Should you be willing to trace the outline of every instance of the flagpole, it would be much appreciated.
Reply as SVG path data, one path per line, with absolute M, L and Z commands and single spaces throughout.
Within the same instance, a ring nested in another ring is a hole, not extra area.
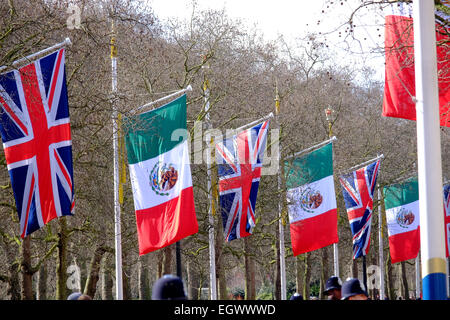
M 118 137 L 118 122 L 117 124 L 118 115 L 116 106 L 117 84 L 117 48 L 115 44 L 116 39 L 115 34 L 114 20 L 112 26 L 112 33 L 110 45 L 111 51 L 112 82 L 112 106 L 113 110 L 112 115 L 113 128 L 114 172 L 114 214 L 115 236 L 115 257 L 116 271 L 115 269 L 116 277 L 116 300 L 123 300 L 122 266 L 121 228 L 121 210 L 119 200 L 119 168 Z
M 385 296 L 384 277 L 384 266 L 383 245 L 382 224 L 382 214 L 381 205 L 382 201 L 381 192 L 379 184 L 377 185 L 378 191 L 377 189 L 378 195 L 379 204 L 378 207 L 378 231 L 379 251 L 379 255 L 380 277 L 380 300 L 384 300 Z
M 180 94 L 184 93 L 188 91 L 192 91 L 192 86 L 190 85 L 189 84 L 186 88 L 179 90 L 173 93 L 153 101 L 133 109 L 130 111 L 133 115 L 134 114 L 144 109 L 166 100 L 170 99 Z
M 297 152 L 287 157 L 285 157 L 285 160 L 288 160 L 292 158 L 297 157 L 314 149 L 316 149 L 320 147 L 336 140 L 338 139 L 334 136 L 331 137 L 331 138 L 321 142 L 317 144 L 300 151 Z
M 57 50 L 68 45 L 71 45 L 71 42 L 69 38 L 66 38 L 63 42 L 59 43 L 27 56 L 22 58 L 15 61 L 9 66 L 4 66 L 0 67 L 0 73 L 9 68 L 15 68 L 20 65 L 24 63 L 28 63 L 39 57 Z
M 364 162 L 360 164 L 354 166 L 350 168 L 345 171 L 339 173 L 339 175 L 340 175 L 351 172 L 373 162 L 384 158 L 384 155 L 382 154 L 370 160 Z
M 267 120 L 274 117 L 274 115 L 272 112 L 267 115 L 261 118 L 250 123 L 244 125 L 235 129 L 232 129 L 233 132 L 237 132 L 245 129 L 248 128 L 252 127 L 257 124 Z
M 417 256 L 415 259 L 415 273 L 416 291 L 416 299 L 420 297 L 421 291 L 420 284 L 421 286 L 420 279 L 420 263 L 419 252 Z
M 441 149 L 440 137 L 438 88 L 434 4 L 433 1 L 413 1 L 413 16 L 414 38 L 416 106 L 417 143 L 418 163 L 420 224 L 423 300 L 447 300 L 446 286 L 445 239 L 443 207 Z
M 329 137 L 331 142 L 335 140 L 337 138 L 336 137 L 332 135 L 332 131 L 333 121 L 332 115 L 334 112 L 330 105 L 325 109 L 326 119 L 328 122 L 329 128 L 328 133 L 328 137 Z M 338 243 L 334 243 L 333 246 L 334 269 L 334 275 L 338 277 L 340 273 L 339 268 L 339 258 Z M 334 148 L 332 151 L 332 163 L 334 163 Z M 336 209 L 338 216 L 338 206 Z
M 278 189 L 279 193 L 280 191 L 278 204 L 279 206 L 279 232 L 280 266 L 281 297 L 281 300 L 287 300 L 286 283 L 285 249 L 284 232 L 283 204 L 282 206 L 284 200 L 281 191 L 282 186 L 281 175 L 281 151 L 282 153 L 281 141 L 279 144 L 278 163 L 279 167 L 277 181 Z M 279 131 L 281 128 L 279 120 L 280 108 L 280 100 L 278 92 L 278 88 L 276 84 L 275 111 L 275 120 L 277 124 Z M 271 113 L 269 116 L 273 114 Z
M 209 222 L 209 228 L 208 232 L 209 240 L 210 272 L 210 296 L 211 300 L 217 300 L 217 287 L 216 266 L 215 261 L 216 257 L 215 250 L 215 243 L 214 234 L 215 236 L 214 219 L 213 204 L 214 200 L 213 198 L 212 181 L 212 157 L 211 157 L 213 142 L 213 137 L 211 137 L 210 143 L 207 149 L 207 185 L 209 204 L 208 216 Z M 210 106 L 210 93 L 208 81 L 206 78 L 204 82 L 205 100 L 205 118 L 208 129 L 212 129 L 209 112 Z

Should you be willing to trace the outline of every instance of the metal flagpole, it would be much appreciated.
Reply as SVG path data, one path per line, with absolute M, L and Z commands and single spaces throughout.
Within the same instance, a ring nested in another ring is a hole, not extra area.
M 415 280 L 416 288 L 416 299 L 420 297 L 421 291 L 421 283 L 420 278 L 421 280 L 420 273 L 420 263 L 419 252 L 415 260 Z
M 282 153 L 281 141 L 279 145 L 278 161 L 279 167 L 277 180 L 278 184 L 278 191 L 280 192 L 279 201 L 279 233 L 280 265 L 280 271 L 281 293 L 281 300 L 287 300 L 286 283 L 285 248 L 284 235 L 284 229 L 283 209 L 283 204 L 284 199 L 282 199 L 283 194 L 281 192 L 282 185 L 281 176 L 281 151 Z M 277 126 L 280 131 L 279 112 L 280 114 L 280 102 L 277 85 L 276 87 L 275 107 L 275 118 Z
M 211 137 L 210 143 L 207 149 L 207 172 L 208 178 L 207 185 L 209 204 L 210 204 L 208 213 L 209 225 L 208 236 L 209 234 L 209 244 L 210 266 L 210 296 L 211 300 L 217 300 L 217 290 L 216 269 L 215 258 L 216 260 L 215 249 L 215 243 L 214 234 L 215 236 L 214 219 L 213 205 L 214 199 L 213 200 L 212 171 L 212 159 L 211 155 L 213 143 L 213 137 Z M 208 129 L 212 129 L 209 112 L 210 106 L 210 92 L 208 82 L 206 78 L 204 83 L 205 99 L 205 116 L 206 122 Z
M 285 160 L 291 159 L 292 158 L 297 157 L 303 154 L 318 148 L 336 140 L 338 139 L 334 136 L 329 139 L 319 143 L 315 145 L 300 151 L 295 153 L 292 155 L 285 158 Z
M 116 300 L 123 300 L 122 266 L 121 228 L 121 210 L 119 200 L 119 163 L 118 140 L 118 115 L 116 106 L 117 84 L 117 48 L 115 44 L 115 34 L 114 21 L 112 24 L 112 35 L 110 44 L 111 50 L 112 81 L 112 106 L 113 110 L 112 114 L 113 130 L 114 169 L 114 207 L 115 241 L 116 284 Z
M 440 137 L 438 88 L 434 5 L 434 1 L 413 1 L 413 17 L 414 37 L 416 109 L 419 197 L 422 277 L 423 300 L 447 300 L 446 285 L 445 238 L 443 206 L 441 148 Z
M 364 162 L 360 164 L 354 166 L 350 168 L 345 171 L 339 172 L 339 176 L 340 175 L 351 172 L 357 169 L 364 167 L 364 166 L 373 162 L 380 159 L 384 158 L 384 154 L 382 154 L 370 160 Z
M 15 68 L 25 63 L 28 63 L 39 57 L 57 50 L 67 45 L 71 45 L 71 42 L 69 38 L 67 38 L 62 42 L 54 45 L 50 47 L 22 58 L 15 61 L 9 66 L 4 66 L 0 67 L 0 73 L 1 73 L 7 69 L 11 68 Z
M 326 119 L 327 120 L 329 125 L 328 136 L 330 139 L 335 138 L 332 134 L 332 130 L 333 122 L 332 113 L 333 115 L 334 111 L 331 107 L 332 106 L 329 106 L 325 109 Z M 339 268 L 339 258 L 338 243 L 334 243 L 333 246 L 334 269 L 334 275 L 338 277 L 340 273 Z M 332 162 L 334 165 L 334 148 L 332 151 Z M 339 216 L 338 210 L 339 210 L 337 206 L 336 211 L 337 209 L 337 215 Z
M 273 117 L 274 117 L 274 115 L 273 113 L 269 113 L 269 114 L 261 118 L 250 123 L 244 125 L 235 129 L 230 130 L 234 133 L 235 132 L 237 132 L 243 130 L 247 128 L 249 128 L 255 125 Z
M 378 198 L 379 202 L 378 209 L 378 229 L 379 251 L 379 255 L 380 277 L 380 284 L 379 282 L 380 288 L 380 300 L 384 300 L 385 296 L 384 275 L 384 266 L 383 245 L 382 224 L 382 215 L 381 204 L 382 200 L 380 187 L 378 183 Z
M 180 94 L 184 93 L 188 91 L 192 91 L 192 87 L 193 86 L 189 85 L 184 89 L 182 89 L 177 91 L 173 93 L 153 101 L 133 109 L 133 110 L 130 111 L 130 113 L 134 114 L 144 109 L 154 105 L 163 101 L 174 97 Z

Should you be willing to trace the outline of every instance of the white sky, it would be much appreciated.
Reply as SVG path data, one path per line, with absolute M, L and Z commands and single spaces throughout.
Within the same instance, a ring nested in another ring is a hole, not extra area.
M 278 32 L 288 36 L 293 36 L 301 34 L 305 34 L 307 22 L 311 26 L 316 22 L 323 5 L 321 0 L 236 0 L 197 0 L 197 4 L 200 9 L 221 9 L 225 7 L 228 14 L 232 17 L 244 19 L 250 25 L 256 24 L 259 29 L 270 39 L 276 38 Z M 176 17 L 187 18 L 191 12 L 191 0 L 151 0 L 150 2 L 156 15 L 161 18 Z
M 361 2 L 357 0 L 340 0 L 334 1 L 333 10 L 328 10 L 326 0 L 196 0 L 198 9 L 215 9 L 219 10 L 225 8 L 228 15 L 233 18 L 239 18 L 250 27 L 256 26 L 264 35 L 267 40 L 275 40 L 280 33 L 289 42 L 298 37 L 304 37 L 310 32 L 327 32 L 333 30 L 339 26 L 349 17 L 352 11 Z M 150 0 L 149 2 L 156 16 L 160 19 L 174 18 L 188 19 L 192 11 L 192 0 Z M 357 17 L 354 22 L 358 25 L 370 25 L 363 28 L 355 29 L 363 47 L 366 52 L 384 40 L 384 36 L 379 38 L 378 34 L 383 35 L 383 30 L 376 31 L 374 16 L 367 15 L 363 18 Z M 357 59 L 366 59 L 364 63 L 369 64 L 376 69 L 376 79 L 384 79 L 384 60 L 380 56 L 356 55 L 351 57 L 342 50 L 339 54 L 347 64 L 354 64 Z M 343 46 L 337 32 L 327 37 L 327 41 L 333 50 Z M 316 25 L 319 19 L 321 24 Z M 325 9 L 325 14 L 321 12 Z M 379 16 L 377 22 L 380 22 Z

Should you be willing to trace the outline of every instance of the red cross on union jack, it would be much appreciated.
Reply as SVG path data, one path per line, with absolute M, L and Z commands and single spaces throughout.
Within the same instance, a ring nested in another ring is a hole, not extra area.
M 65 49 L 61 49 L 18 69 L 0 75 L 0 129 L 7 166 L 10 176 L 20 222 L 20 233 L 22 238 L 37 230 L 56 217 L 72 214 L 74 205 L 74 196 L 71 137 L 64 61 Z

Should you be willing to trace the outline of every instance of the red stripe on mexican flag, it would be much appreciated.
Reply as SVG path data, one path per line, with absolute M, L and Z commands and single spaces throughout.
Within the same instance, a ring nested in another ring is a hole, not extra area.
M 178 241 L 198 231 L 198 228 L 191 228 L 193 220 L 191 215 L 185 213 L 195 213 L 193 197 L 193 188 L 189 187 L 181 191 L 178 197 L 156 206 L 140 210 L 136 210 L 136 218 L 138 234 L 139 248 L 142 248 L 142 254 L 162 248 Z M 189 229 L 182 226 L 191 226 Z M 183 201 L 185 199 L 188 201 Z
M 297 221 L 290 224 L 290 229 L 293 253 L 294 256 L 319 249 L 330 244 L 339 242 L 338 235 L 336 231 L 337 221 L 337 210 L 334 209 L 310 218 Z

